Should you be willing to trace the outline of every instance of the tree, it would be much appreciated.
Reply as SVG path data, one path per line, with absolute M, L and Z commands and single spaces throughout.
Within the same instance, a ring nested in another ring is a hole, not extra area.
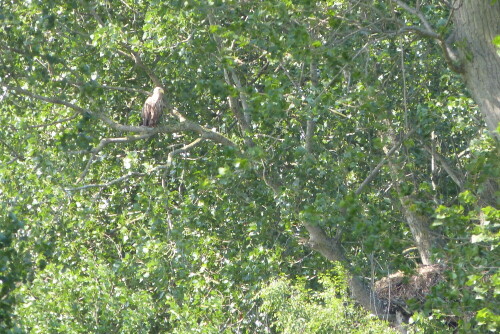
M 450 4 L 441 1 L 407 2 L 397 0 L 372 2 L 247 1 L 185 2 L 124 1 L 111 5 L 106 2 L 60 1 L 3 4 L 1 33 L 2 109 L 2 195 L 6 206 L 23 223 L 11 253 L 25 258 L 30 268 L 19 271 L 18 305 L 12 305 L 20 330 L 123 332 L 193 331 L 196 327 L 216 332 L 270 331 L 252 302 L 263 281 L 272 281 L 278 275 L 310 279 L 311 289 L 320 289 L 315 275 L 331 268 L 334 260 L 346 267 L 351 295 L 363 308 L 398 326 L 410 318 L 435 331 L 455 323 L 465 330 L 495 330 L 495 286 L 499 286 L 494 251 L 498 244 L 497 177 L 498 140 L 485 134 L 481 114 L 464 92 L 466 85 L 492 133 L 498 125 L 500 57 L 492 42 L 499 33 L 500 2 Z M 425 300 L 398 302 L 375 295 L 370 281 L 398 270 L 411 274 L 419 265 L 437 265 L 447 268 Z M 155 128 L 139 127 L 140 109 L 147 94 L 158 85 L 167 91 L 164 123 Z M 121 304 L 140 311 L 133 314 Z M 107 306 L 118 316 L 113 320 Z
M 453 15 L 456 31 L 451 40 L 458 46 L 457 56 L 460 68 L 463 68 L 463 76 L 469 90 L 483 113 L 488 128 L 492 131 L 496 131 L 500 120 L 500 105 L 497 96 L 499 82 L 494 77 L 500 72 L 500 61 L 498 51 L 492 42 L 499 33 L 500 29 L 500 24 L 496 18 L 500 12 L 500 3 L 483 1 L 476 3 L 464 0 Z

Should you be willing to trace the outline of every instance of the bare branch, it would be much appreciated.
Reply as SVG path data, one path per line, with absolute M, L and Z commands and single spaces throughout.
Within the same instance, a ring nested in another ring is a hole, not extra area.
M 463 181 L 463 177 L 458 175 L 446 160 L 446 158 L 441 155 L 434 150 L 433 150 L 427 145 L 423 143 L 422 144 L 425 150 L 435 158 L 441 165 L 454 182 L 455 182 L 460 189 L 463 189 L 464 183 Z
M 7 89 L 12 90 L 23 95 L 26 95 L 36 99 L 39 100 L 50 103 L 54 104 L 63 105 L 77 111 L 82 114 L 88 113 L 88 114 L 92 115 L 93 113 L 89 110 L 68 102 L 61 99 L 55 98 L 51 98 L 43 96 L 37 94 L 21 88 L 19 87 L 2 84 L 2 86 L 6 88 Z
M 206 128 L 194 122 L 187 120 L 179 111 L 171 111 L 178 116 L 181 122 L 172 124 L 166 124 L 155 128 L 151 128 L 142 126 L 133 126 L 118 124 L 102 112 L 93 112 L 89 109 L 83 108 L 58 98 L 52 98 L 43 96 L 18 87 L 1 84 L 5 88 L 12 90 L 20 94 L 28 96 L 38 100 L 54 104 L 66 106 L 82 114 L 88 114 L 100 120 L 112 129 L 123 132 L 130 132 L 147 134 L 146 137 L 151 136 L 157 133 L 178 133 L 187 131 L 197 133 L 204 138 L 223 145 L 237 148 L 236 144 L 221 134 Z
M 35 125 L 29 126 L 29 128 L 39 128 L 51 126 L 57 124 L 64 123 L 72 120 L 78 117 L 79 115 L 80 114 L 76 114 L 72 116 L 67 118 L 55 121 L 50 123 Z
M 151 69 L 146 65 L 144 63 L 139 53 L 131 49 L 130 46 L 124 43 L 121 43 L 122 47 L 128 52 L 126 52 L 122 50 L 117 50 L 118 52 L 119 53 L 133 60 L 137 66 L 146 72 L 146 73 L 154 84 L 155 86 L 159 87 L 163 87 L 163 85 L 161 81 Z
M 408 12 L 418 17 L 424 26 L 426 31 L 435 34 L 436 36 L 440 36 L 439 35 L 435 33 L 432 27 L 426 18 L 421 11 L 417 8 L 410 7 L 410 6 L 405 3 L 401 0 L 392 0 L 394 1 L 402 8 L 406 10 Z
M 105 146 L 111 143 L 120 143 L 131 142 L 145 139 L 149 138 L 155 134 L 145 134 L 137 136 L 133 136 L 117 138 L 108 138 L 102 139 L 98 145 L 91 150 L 92 155 L 87 163 L 85 168 L 77 182 L 81 182 L 87 174 L 89 170 L 90 166 L 99 152 L 103 150 Z
M 393 145 L 393 146 L 386 154 L 377 165 L 370 173 L 368 176 L 357 189 L 355 192 L 355 195 L 359 195 L 362 191 L 375 177 L 391 155 L 397 150 L 405 139 L 415 132 L 415 129 L 412 129 Z
M 199 144 L 203 141 L 203 138 L 199 137 L 201 138 L 198 138 L 191 143 L 184 146 L 178 149 L 172 151 L 168 154 L 167 159 L 167 166 L 170 166 L 172 163 L 173 157 L 180 154 L 187 152 L 198 145 Z

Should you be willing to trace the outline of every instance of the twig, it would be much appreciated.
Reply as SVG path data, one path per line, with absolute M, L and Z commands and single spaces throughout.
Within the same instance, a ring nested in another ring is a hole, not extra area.
M 7 89 L 15 91 L 20 94 L 29 96 L 42 101 L 54 104 L 63 105 L 70 108 L 75 110 L 82 114 L 83 114 L 87 113 L 92 115 L 93 113 L 89 110 L 68 102 L 57 98 L 51 98 L 36 94 L 29 91 L 21 88 L 19 87 L 6 85 L 4 84 L 0 84 Z
M 115 138 L 108 138 L 102 139 L 98 145 L 90 151 L 92 154 L 83 171 L 77 182 L 81 182 L 85 177 L 88 173 L 90 166 L 98 153 L 107 145 L 111 143 L 120 143 L 131 142 L 149 138 L 155 134 L 142 134 L 144 135 Z
M 395 143 L 393 147 L 391 148 L 377 165 L 370 173 L 368 176 L 357 189 L 355 192 L 355 195 L 359 195 L 361 193 L 365 186 L 369 184 L 375 177 L 387 160 L 399 147 L 403 141 L 416 131 L 415 130 L 414 128 L 407 133 L 399 140 Z
M 35 125 L 29 126 L 29 128 L 39 128 L 51 126 L 57 124 L 64 123 L 72 120 L 78 117 L 79 115 L 80 114 L 76 114 L 72 116 L 67 118 L 55 121 L 50 123 Z
M 124 91 L 133 93 L 137 93 L 137 92 L 141 93 L 145 95 L 151 95 L 151 92 L 141 89 L 129 87 L 107 86 L 109 85 L 100 85 L 99 87 L 103 88 L 104 89 L 115 90 L 120 91 Z

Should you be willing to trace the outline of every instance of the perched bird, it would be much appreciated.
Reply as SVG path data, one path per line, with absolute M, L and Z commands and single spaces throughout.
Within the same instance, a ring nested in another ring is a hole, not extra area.
M 163 100 L 163 96 L 164 90 L 160 87 L 155 87 L 152 96 L 148 97 L 145 102 L 142 111 L 142 126 L 154 127 L 158 125 L 164 107 Z

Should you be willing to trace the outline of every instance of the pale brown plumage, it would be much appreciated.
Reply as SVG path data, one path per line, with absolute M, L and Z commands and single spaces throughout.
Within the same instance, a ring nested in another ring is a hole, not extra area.
M 163 109 L 163 96 L 164 90 L 160 87 L 155 87 L 154 91 L 152 96 L 148 97 L 145 102 L 142 111 L 142 126 L 154 127 L 158 125 Z

